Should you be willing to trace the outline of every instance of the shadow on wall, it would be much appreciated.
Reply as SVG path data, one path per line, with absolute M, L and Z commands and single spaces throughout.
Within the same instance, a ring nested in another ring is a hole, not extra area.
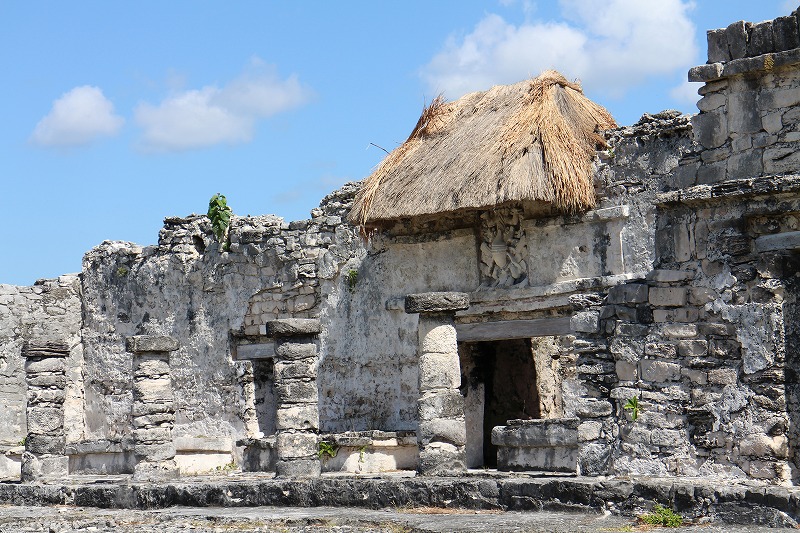
M 786 283 L 786 289 L 784 305 L 784 318 L 786 359 L 784 371 L 785 383 L 786 410 L 789 418 L 789 426 L 787 431 L 782 422 L 778 422 L 768 429 L 768 434 L 774 437 L 779 435 L 786 430 L 789 446 L 789 455 L 793 467 L 792 478 L 796 484 L 800 478 L 800 278 L 793 274 L 800 271 L 800 253 L 794 252 L 785 258 L 784 272 Z

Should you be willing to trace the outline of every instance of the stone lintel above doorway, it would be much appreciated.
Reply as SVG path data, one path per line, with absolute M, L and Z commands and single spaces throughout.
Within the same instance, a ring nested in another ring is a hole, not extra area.
M 405 312 L 410 314 L 419 313 L 430 313 L 453 312 L 466 309 L 470 306 L 469 294 L 458 292 L 427 292 L 427 293 L 408 294 L 405 299 Z

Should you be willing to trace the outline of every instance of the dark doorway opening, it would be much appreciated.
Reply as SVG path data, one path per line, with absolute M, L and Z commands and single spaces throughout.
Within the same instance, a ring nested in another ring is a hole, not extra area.
M 467 428 L 467 462 L 469 467 L 497 467 L 497 447 L 491 443 L 492 428 L 505 425 L 509 419 L 536 419 L 541 417 L 536 369 L 530 339 L 510 339 L 504 340 L 467 343 L 460 346 L 462 373 L 462 392 L 464 396 Z

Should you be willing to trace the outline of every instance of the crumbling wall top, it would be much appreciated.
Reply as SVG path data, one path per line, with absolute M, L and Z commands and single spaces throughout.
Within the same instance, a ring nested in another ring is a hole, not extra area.
M 739 21 L 731 24 L 726 28 L 707 31 L 708 53 L 708 64 L 695 67 L 689 71 L 689 81 L 698 82 L 707 82 L 748 72 L 767 71 L 780 67 L 800 63 L 800 28 L 798 24 L 800 17 L 800 10 L 795 10 L 791 15 L 757 23 Z

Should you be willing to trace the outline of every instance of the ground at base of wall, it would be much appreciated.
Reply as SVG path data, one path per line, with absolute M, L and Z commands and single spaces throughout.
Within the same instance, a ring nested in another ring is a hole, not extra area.
M 476 471 L 461 477 L 415 477 L 410 474 L 370 476 L 327 476 L 309 479 L 276 479 L 269 475 L 239 474 L 190 478 L 158 483 L 134 482 L 128 477 L 71 476 L 68 480 L 48 483 L 0 483 L 0 525 L 5 523 L 2 519 L 3 505 L 26 506 L 79 506 L 110 509 L 162 509 L 179 506 L 209 509 L 287 506 L 299 508 L 326 507 L 352 508 L 408 510 L 418 508 L 506 513 L 510 511 L 565 512 L 626 517 L 630 520 L 652 510 L 656 504 L 672 508 L 693 524 L 738 524 L 751 526 L 796 527 L 800 511 L 800 487 L 781 487 L 761 485 L 751 482 L 734 483 L 697 478 L 651 478 L 631 479 L 564 476 L 540 476 Z
M 468 511 L 433 512 L 428 508 L 416 508 L 375 510 L 327 507 L 305 508 L 274 507 L 241 509 L 223 508 L 205 509 L 176 507 L 165 510 L 113 510 L 79 507 L 65 507 L 47 508 L 24 506 L 0 507 L 0 533 L 30 533 L 44 531 L 67 533 L 90 530 L 100 532 L 129 533 L 170 533 L 189 530 L 199 533 L 237 531 L 279 531 L 287 533 L 320 533 L 335 532 L 344 533 L 379 532 L 396 533 L 524 531 L 529 533 L 639 531 L 640 527 L 629 518 L 602 514 L 592 514 L 546 511 L 533 513 L 515 512 Z M 739 526 L 707 524 L 702 526 L 689 526 L 670 530 L 696 533 L 727 532 L 771 532 L 767 526 Z

